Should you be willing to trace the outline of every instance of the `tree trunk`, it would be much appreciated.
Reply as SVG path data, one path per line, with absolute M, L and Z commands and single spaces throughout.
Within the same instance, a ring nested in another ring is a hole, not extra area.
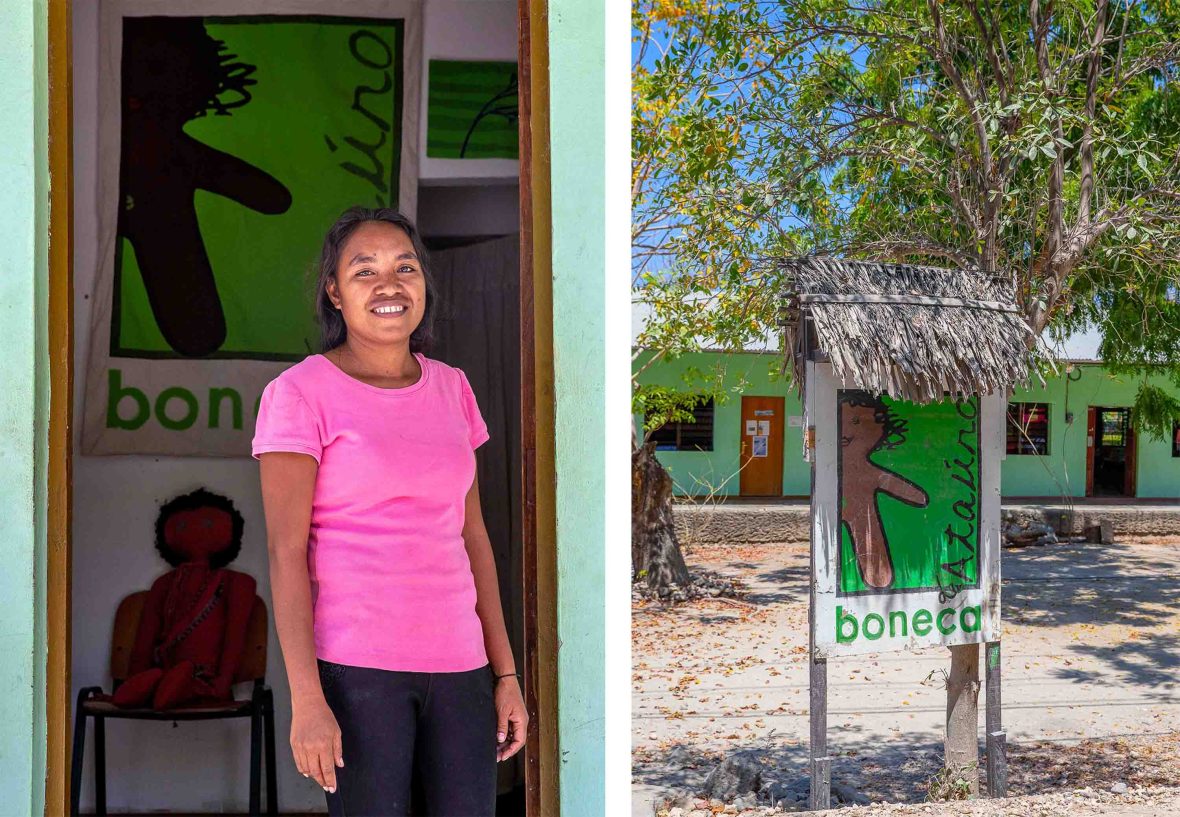
M 674 588 L 688 586 L 690 578 L 674 529 L 672 509 L 672 479 L 655 455 L 653 442 L 633 449 L 632 494 L 632 556 L 633 578 L 644 577 L 650 589 L 662 596 L 670 594 Z
M 979 793 L 978 778 L 978 697 L 980 688 L 979 675 L 979 644 L 951 646 L 951 670 L 948 678 L 945 747 L 945 767 L 956 774 L 963 773 L 969 782 L 970 798 L 977 798 Z

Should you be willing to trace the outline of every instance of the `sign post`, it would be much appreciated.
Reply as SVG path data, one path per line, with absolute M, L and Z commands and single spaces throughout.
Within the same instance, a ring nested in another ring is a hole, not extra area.
M 1001 710 L 1001 642 L 997 640 L 986 644 L 985 650 L 986 696 L 986 775 L 988 795 L 993 798 L 1002 798 L 1007 796 L 1006 735 L 1002 727 Z
M 1006 450 L 1005 425 L 1007 394 L 1052 356 L 1024 321 L 1007 278 L 982 271 L 813 257 L 784 260 L 783 347 L 803 399 L 804 456 L 811 464 L 811 577 L 809 623 L 811 809 L 831 806 L 831 760 L 827 745 L 827 670 L 830 659 L 943 645 L 952 651 L 947 714 L 947 767 L 959 773 L 978 766 L 977 710 L 980 645 L 985 645 L 987 790 L 993 798 L 1006 794 L 1006 741 L 1001 716 L 1000 583 L 1000 463 Z
M 987 643 L 988 792 L 1001 797 L 1004 790 L 1004 734 L 1000 723 L 999 610 L 999 462 L 1004 428 L 1005 396 L 977 396 L 920 404 L 845 387 L 833 376 L 830 365 L 822 360 L 808 363 L 806 390 L 812 465 L 812 555 L 810 658 L 811 696 L 811 809 L 830 808 L 831 763 L 826 740 L 828 658 L 941 645 L 958 649 L 977 649 Z

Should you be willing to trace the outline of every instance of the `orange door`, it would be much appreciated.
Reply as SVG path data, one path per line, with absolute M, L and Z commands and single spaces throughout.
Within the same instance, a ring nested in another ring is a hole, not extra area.
M 740 495 L 782 497 L 783 477 L 784 426 L 784 397 L 757 397 L 743 396 L 741 417 L 740 478 Z

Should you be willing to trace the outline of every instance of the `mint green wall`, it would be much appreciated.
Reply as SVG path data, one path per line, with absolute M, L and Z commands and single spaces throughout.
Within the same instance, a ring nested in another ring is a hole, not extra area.
M 11 814 L 43 813 L 46 725 L 44 707 L 46 644 L 44 610 L 46 473 L 47 351 L 44 317 L 47 313 L 48 160 L 47 125 L 47 10 L 44 1 L 0 0 L 0 102 L 4 110 L 4 127 L 0 129 L 0 323 L 5 329 L 5 352 L 0 359 L 0 448 L 0 541 L 5 562 L 0 577 L 0 687 L 0 799 Z
M 549 0 L 549 13 L 552 245 L 556 458 L 558 693 L 561 817 L 597 817 L 605 813 L 604 586 L 605 493 L 604 438 L 605 322 L 604 318 L 605 184 L 604 4 L 599 0 Z
M 1015 390 L 1013 402 L 1046 402 L 1050 404 L 1050 447 L 1048 456 L 1022 455 L 1008 457 L 1001 463 L 1001 490 L 1005 497 L 1085 496 L 1087 407 L 1120 407 L 1132 405 L 1139 380 L 1112 375 L 1099 364 L 1077 364 L 1068 384 L 1064 372 L 1041 386 Z M 736 496 L 740 494 L 737 476 L 741 395 L 785 395 L 787 416 L 801 414 L 799 399 L 784 378 L 772 379 L 769 373 L 780 361 L 775 354 L 704 352 L 653 365 L 639 376 L 642 383 L 685 388 L 683 374 L 693 367 L 703 370 L 723 366 L 729 401 L 716 405 L 713 452 L 658 452 L 658 457 L 674 478 L 677 495 L 707 495 L 712 487 L 723 486 L 719 494 Z M 1180 498 L 1180 458 L 1171 457 L 1171 440 L 1154 440 L 1142 434 L 1138 441 L 1137 496 L 1143 498 Z M 784 457 L 784 495 L 806 496 L 809 492 L 810 468 L 802 459 L 801 436 L 799 428 L 787 428 Z M 1180 391 L 1164 377 L 1151 377 L 1150 382 L 1180 397 Z M 1072 425 L 1065 424 L 1066 407 L 1074 414 Z
M 786 417 L 802 416 L 801 402 L 787 375 L 778 374 L 782 360 L 778 354 L 701 352 L 689 354 L 671 361 L 656 363 L 641 373 L 641 383 L 687 389 L 684 376 L 694 369 L 709 373 L 721 366 L 726 386 L 726 399 L 715 402 L 713 452 L 661 451 L 657 456 L 672 475 L 677 495 L 708 495 L 737 496 L 741 494 L 738 473 L 740 446 L 743 430 L 741 420 L 741 394 L 752 396 L 783 396 Z M 785 427 L 783 492 L 784 496 L 807 496 L 810 490 L 810 467 L 802 458 L 802 428 Z M 646 358 L 639 358 L 637 365 L 645 364 Z M 642 417 L 635 416 L 635 423 L 642 423 Z
M 1018 402 L 1046 402 L 1050 404 L 1050 431 L 1049 454 L 1043 457 L 1032 455 L 1008 456 L 1003 463 L 1001 489 L 1004 496 L 1085 496 L 1087 411 L 1089 406 L 1128 407 L 1132 405 L 1140 379 L 1113 375 L 1097 364 L 1078 364 L 1071 376 L 1078 379 L 1068 381 L 1063 375 L 1048 381 L 1046 385 L 1016 390 L 1011 399 Z M 1180 458 L 1172 458 L 1170 440 L 1158 441 L 1141 434 L 1138 441 L 1137 496 L 1144 498 L 1180 498 Z M 1165 378 L 1153 377 L 1149 382 L 1179 396 L 1180 391 Z M 1067 409 L 1073 413 L 1073 423 L 1067 425 L 1065 419 Z

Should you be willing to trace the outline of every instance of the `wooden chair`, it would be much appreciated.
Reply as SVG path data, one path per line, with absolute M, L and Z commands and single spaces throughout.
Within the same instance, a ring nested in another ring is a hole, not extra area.
M 267 609 L 262 599 L 256 595 L 248 624 L 243 656 L 233 683 L 252 681 L 254 685 L 250 699 L 220 704 L 184 707 L 163 711 L 148 708 L 122 709 L 108 702 L 92 700 L 92 696 L 103 693 L 101 687 L 87 687 L 80 690 L 77 699 L 71 779 L 71 814 L 78 816 L 87 718 L 94 718 L 95 750 L 94 774 L 96 814 L 106 814 L 105 721 L 109 718 L 167 721 L 196 720 L 249 717 L 251 722 L 250 783 L 249 808 L 252 815 L 260 814 L 260 785 L 263 745 L 266 753 L 265 764 L 267 776 L 267 814 L 277 815 L 277 787 L 275 761 L 273 692 L 264 683 L 267 653 Z M 124 598 L 117 610 L 112 641 L 110 669 L 115 689 L 129 674 L 130 658 L 147 593 L 141 590 Z

